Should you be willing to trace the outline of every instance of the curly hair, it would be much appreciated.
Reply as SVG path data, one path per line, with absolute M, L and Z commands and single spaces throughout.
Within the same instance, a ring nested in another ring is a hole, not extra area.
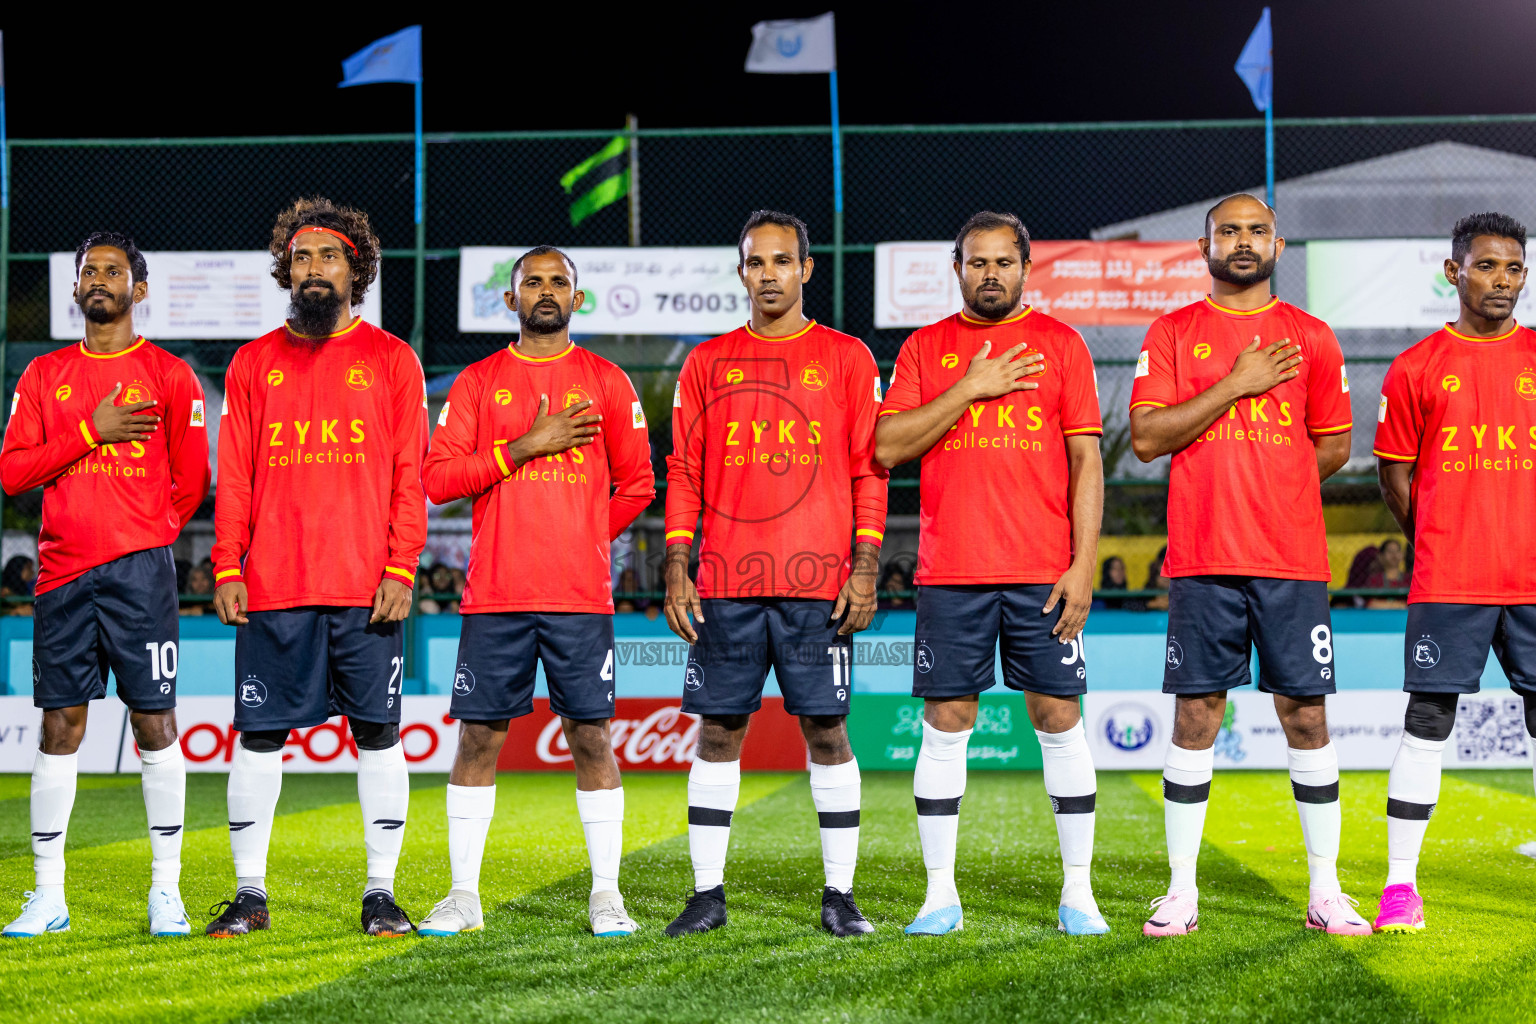
M 335 230 L 348 237 L 356 246 L 356 252 L 346 253 L 353 275 L 350 300 L 352 306 L 360 305 L 368 287 L 377 277 L 381 253 L 380 242 L 373 232 L 367 214 L 349 207 L 337 206 L 327 198 L 316 196 L 299 199 L 278 214 L 268 249 L 274 258 L 272 276 L 285 291 L 292 288 L 290 242 L 297 230 L 309 226 L 318 226 Z

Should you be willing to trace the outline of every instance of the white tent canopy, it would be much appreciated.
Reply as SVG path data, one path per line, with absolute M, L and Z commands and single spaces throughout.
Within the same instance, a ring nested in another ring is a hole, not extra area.
M 1536 225 L 1536 159 L 1456 142 L 1439 142 L 1276 182 L 1276 199 L 1281 234 L 1292 240 L 1343 238 L 1448 237 L 1455 222 L 1467 214 L 1492 210 L 1509 214 L 1524 223 Z M 1204 234 L 1204 213 L 1222 197 L 1212 198 L 1094 229 L 1092 239 L 1191 240 Z M 1263 196 L 1261 185 L 1246 190 Z

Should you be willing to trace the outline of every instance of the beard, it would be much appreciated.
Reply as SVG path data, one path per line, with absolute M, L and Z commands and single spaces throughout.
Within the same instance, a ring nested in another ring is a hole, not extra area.
M 92 290 L 80 299 L 78 303 L 86 320 L 99 325 L 111 323 L 132 307 L 132 295 L 115 298 L 104 290 Z M 91 304 L 91 299 L 97 296 L 105 296 L 108 301 L 104 304 Z
M 967 305 L 984 319 L 1000 319 L 1017 310 L 1021 302 L 1023 287 L 1022 280 L 1012 292 L 1004 288 L 1001 292 L 986 294 L 982 293 L 981 287 L 988 285 L 1001 285 L 995 279 L 988 279 L 979 286 L 973 294 L 963 296 Z
M 526 314 L 520 306 L 517 312 L 521 333 L 544 335 L 556 334 L 567 328 L 571 319 L 571 313 L 562 310 L 555 305 L 542 302 L 534 305 Z
M 1252 251 L 1244 254 L 1256 259 L 1252 268 L 1246 271 L 1236 269 L 1232 264 L 1238 253 L 1234 253 L 1223 259 L 1212 258 L 1207 261 L 1209 271 L 1213 278 L 1237 286 L 1245 286 L 1268 280 L 1273 276 L 1277 258 L 1273 256 L 1267 260 L 1259 259 Z
M 297 339 L 315 346 L 322 344 L 327 336 L 336 330 L 336 326 L 347 301 L 326 281 L 310 281 L 305 283 L 291 301 L 289 309 L 290 333 L 307 336 Z M 312 291 L 311 286 L 317 284 L 323 285 L 322 289 Z

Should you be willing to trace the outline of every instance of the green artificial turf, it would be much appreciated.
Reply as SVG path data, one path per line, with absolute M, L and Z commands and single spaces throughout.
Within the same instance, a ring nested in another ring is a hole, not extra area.
M 1536 978 L 1536 862 L 1513 851 L 1536 834 L 1530 772 L 1447 773 L 1420 870 L 1430 926 L 1420 936 L 1329 937 L 1305 930 L 1306 856 L 1284 772 L 1223 772 L 1215 780 L 1200 868 L 1202 929 L 1186 939 L 1151 941 L 1139 935 L 1149 899 L 1165 890 L 1167 876 L 1157 775 L 1100 773 L 1095 889 L 1113 935 L 1069 940 L 1054 928 L 1060 872 L 1054 827 L 1039 773 L 973 773 L 961 818 L 959 877 L 966 931 L 922 940 L 901 933 L 924 896 L 909 774 L 867 773 L 857 898 L 877 930 L 866 939 L 835 941 L 818 929 L 821 871 L 815 818 L 804 774 L 746 776 L 727 863 L 730 926 L 712 934 L 668 941 L 661 932 L 689 890 L 684 775 L 632 774 L 626 778 L 625 900 L 643 930 L 630 940 L 594 940 L 586 930 L 587 863 L 569 775 L 503 775 L 482 877 L 486 930 L 452 939 L 369 940 L 356 921 L 364 863 L 353 777 L 302 774 L 285 778 L 269 869 L 274 931 L 242 939 L 151 940 L 144 927 L 149 847 L 135 778 L 83 777 L 69 836 L 71 934 L 0 943 L 0 1016 L 7 1020 L 280 1021 L 919 1021 L 1531 1021 Z M 221 776 L 190 775 L 182 889 L 194 921 L 232 889 Z M 1345 833 L 1341 878 L 1369 918 L 1384 875 L 1386 773 L 1346 773 L 1343 782 Z M 442 776 L 417 776 L 396 895 L 419 918 L 448 888 Z M 25 777 L 0 775 L 0 916 L 12 916 L 31 880 Z

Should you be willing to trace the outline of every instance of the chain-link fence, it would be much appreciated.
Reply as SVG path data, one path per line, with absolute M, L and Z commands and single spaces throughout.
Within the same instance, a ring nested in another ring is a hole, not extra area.
M 7 394 L 29 358 L 58 344 L 49 340 L 48 252 L 71 250 L 88 232 L 105 227 L 127 231 L 147 250 L 263 249 L 276 211 L 299 195 L 318 194 L 367 210 L 384 245 L 383 327 L 409 337 L 418 302 L 424 312 L 423 363 L 437 380 L 506 344 L 511 336 L 457 332 L 458 247 L 472 245 L 626 245 L 632 243 L 629 210 L 620 202 L 572 227 L 560 176 L 614 137 L 611 131 L 428 135 L 425 250 L 414 248 L 412 139 L 407 135 L 151 140 L 12 140 L 9 248 L 3 259 Z M 887 371 L 908 332 L 873 328 L 874 245 L 882 241 L 949 238 L 968 214 L 985 207 L 1019 212 L 1037 238 L 1194 238 L 1202 226 L 1189 212 L 1219 195 L 1253 187 L 1264 178 L 1261 120 L 1041 125 L 845 127 L 843 243 L 835 246 L 831 135 L 825 127 L 697 130 L 641 129 L 630 132 L 640 173 L 639 226 L 644 245 L 730 245 L 750 210 L 770 206 L 795 212 L 808 222 L 818 269 L 807 290 L 807 313 L 865 339 Z M 1454 221 L 1482 201 L 1536 224 L 1536 115 L 1511 117 L 1279 120 L 1275 129 L 1281 227 L 1292 243 L 1275 282 L 1283 298 L 1305 305 L 1305 241 L 1322 238 L 1447 236 Z M 1100 371 L 1109 476 L 1125 482 L 1110 489 L 1107 526 L 1127 532 L 1161 532 L 1161 491 L 1126 449 L 1125 412 L 1141 328 L 1085 328 Z M 686 344 L 673 339 L 589 338 L 585 342 L 631 369 L 649 410 L 658 471 L 670 447 L 668 394 Z M 1341 332 L 1356 401 L 1356 456 L 1367 455 L 1379 381 L 1391 357 L 1420 335 L 1411 331 Z M 168 345 L 215 378 L 239 343 L 193 341 Z M 893 476 L 892 516 L 916 514 L 916 467 L 908 465 Z M 1309 183 L 1327 196 L 1304 222 L 1287 218 L 1286 188 Z M 1357 475 L 1327 489 L 1331 502 L 1374 501 L 1371 480 Z M 413 289 L 413 259 L 426 259 L 424 291 Z

